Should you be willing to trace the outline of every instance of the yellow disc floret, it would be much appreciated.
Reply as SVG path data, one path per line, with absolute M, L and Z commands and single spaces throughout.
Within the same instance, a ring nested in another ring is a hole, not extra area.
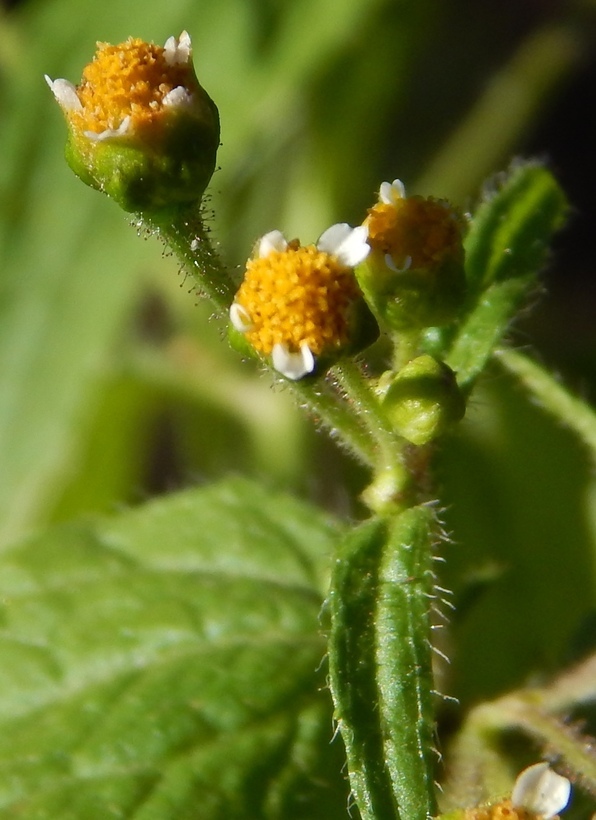
M 151 129 L 164 112 L 163 99 L 176 87 L 188 88 L 196 84 L 191 63 L 167 61 L 165 48 L 136 38 L 130 38 L 125 42 L 116 46 L 98 42 L 98 50 L 92 62 L 85 67 L 81 83 L 76 90 L 83 109 L 70 111 L 69 116 L 73 125 L 83 130 L 99 133 L 119 127 L 126 116 L 130 118 L 131 130 Z
M 265 256 L 248 260 L 245 277 L 234 302 L 242 308 L 250 322 L 245 336 L 254 349 L 264 355 L 270 355 L 275 345 L 285 345 L 290 352 L 297 352 L 304 343 L 316 357 L 326 351 L 339 348 L 347 342 L 349 331 L 349 308 L 359 293 L 351 268 L 344 265 L 333 255 L 317 249 L 314 245 L 300 247 L 297 241 L 293 241 L 283 250 L 273 250 Z
M 448 257 L 457 258 L 461 256 L 462 223 L 458 215 L 446 202 L 432 198 L 412 197 L 396 198 L 392 203 L 380 202 L 370 209 L 365 224 L 368 229 L 369 243 L 374 251 L 379 251 L 391 258 L 397 269 L 408 268 L 416 269 L 437 267 Z
M 465 820 L 536 820 L 536 815 L 529 812 L 522 808 L 513 806 L 510 800 L 505 800 L 493 805 L 466 810 L 465 815 Z

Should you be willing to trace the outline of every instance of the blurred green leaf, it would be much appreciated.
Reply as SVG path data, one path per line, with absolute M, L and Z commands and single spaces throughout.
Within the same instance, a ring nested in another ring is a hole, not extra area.
M 550 171 L 538 162 L 515 162 L 509 171 L 486 183 L 483 199 L 474 212 L 470 229 L 465 240 L 467 279 L 473 293 L 492 283 L 537 274 L 544 266 L 554 232 L 562 227 L 568 212 L 568 204 L 565 195 Z
M 307 506 L 239 479 L 175 495 L 112 519 L 54 529 L 7 551 L 0 566 L 0 598 L 2 602 L 0 716 L 0 817 L 53 818 L 207 818 L 214 817 L 344 817 L 346 797 L 338 743 L 331 746 L 331 707 L 320 666 L 325 650 L 318 623 L 328 560 L 339 533 L 338 526 Z
M 447 527 L 456 542 L 440 550 L 447 560 L 441 572 L 441 584 L 455 592 L 456 611 L 453 615 L 453 662 L 442 685 L 447 694 L 458 696 L 464 707 L 521 685 L 539 672 L 552 672 L 568 661 L 572 640 L 594 607 L 596 584 L 593 561 L 596 505 L 588 457 L 572 432 L 563 429 L 541 409 L 529 403 L 525 395 L 502 376 L 485 380 L 473 396 L 459 433 L 447 442 L 441 456 L 440 474 Z M 475 589 L 473 600 L 469 595 L 471 584 Z
M 536 286 L 538 275 L 545 263 L 553 233 L 562 226 L 568 210 L 566 198 L 551 173 L 539 163 L 515 163 L 508 173 L 500 176 L 486 187 L 484 198 L 472 216 L 471 226 L 465 242 L 466 256 L 466 271 L 470 294 L 468 312 L 458 328 L 446 361 L 457 374 L 460 386 L 469 387 L 483 368 L 532 288 Z

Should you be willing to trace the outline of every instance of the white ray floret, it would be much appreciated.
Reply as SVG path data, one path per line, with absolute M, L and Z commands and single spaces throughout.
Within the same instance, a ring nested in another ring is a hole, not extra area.
M 64 112 L 75 111 L 83 111 L 83 106 L 76 92 L 76 88 L 72 83 L 65 79 L 60 78 L 53 81 L 48 75 L 43 75 L 55 98 Z
M 184 30 L 178 38 L 172 36 L 167 39 L 164 45 L 164 57 L 166 62 L 171 66 L 189 63 L 192 51 L 190 35 Z
M 273 230 L 264 235 L 259 241 L 257 248 L 257 256 L 260 258 L 264 258 L 274 251 L 283 252 L 287 249 L 288 243 L 281 231 L 277 230 Z
M 177 108 L 191 107 L 194 101 L 193 96 L 184 86 L 177 86 L 163 96 L 162 103 L 163 107 Z
M 370 251 L 370 247 L 367 242 L 368 232 L 365 226 L 353 228 L 346 223 L 338 223 L 327 229 L 320 237 L 317 243 L 318 250 L 332 255 L 343 265 L 347 267 L 355 267 L 367 257 Z
M 567 807 L 570 797 L 571 785 L 568 779 L 554 772 L 545 761 L 533 765 L 523 770 L 517 778 L 512 793 L 512 803 L 514 807 L 524 809 L 540 816 L 547 820 L 553 817 Z
M 231 322 L 234 328 L 240 332 L 246 333 L 253 329 L 254 325 L 248 312 L 245 308 L 234 301 L 230 307 L 229 313 Z
M 384 258 L 387 266 L 393 271 L 398 273 L 402 273 L 406 271 L 411 267 L 412 261 L 412 256 L 406 256 L 403 264 L 400 268 L 396 265 L 391 255 L 387 253 Z
M 117 129 L 108 128 L 100 132 L 96 132 L 89 130 L 83 132 L 86 137 L 94 141 L 103 141 L 108 139 L 117 138 L 125 136 L 130 129 L 131 123 L 131 116 L 125 116 Z
M 383 182 L 380 187 L 379 194 L 379 201 L 384 204 L 394 204 L 399 200 L 405 198 L 406 194 L 404 185 L 402 181 L 396 178 L 392 183 L 387 182 Z
M 300 352 L 291 353 L 285 344 L 278 344 L 274 345 L 271 354 L 273 367 L 280 373 L 287 378 L 291 380 L 298 380 L 309 373 L 313 372 L 315 365 L 314 357 L 307 343 L 303 341 L 300 346 Z

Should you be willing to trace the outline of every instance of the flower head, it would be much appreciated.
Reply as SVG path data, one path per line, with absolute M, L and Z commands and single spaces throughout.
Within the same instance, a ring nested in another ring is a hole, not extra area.
M 462 244 L 462 219 L 446 200 L 416 196 L 406 197 L 404 185 L 399 179 L 392 183 L 385 182 L 380 186 L 378 203 L 369 209 L 366 224 L 372 249 L 383 254 L 387 265 L 391 270 L 426 269 L 440 265 L 446 258 L 461 259 L 463 253 Z
M 274 368 L 288 379 L 297 380 L 314 371 L 317 358 L 333 357 L 350 343 L 358 306 L 363 304 L 352 269 L 369 254 L 365 227 L 353 229 L 345 224 L 337 224 L 325 231 L 315 245 L 301 246 L 297 240 L 287 241 L 281 232 L 273 231 L 263 236 L 257 244 L 253 258 L 248 261 L 244 280 L 230 309 L 230 317 L 233 328 L 245 337 L 246 342 L 258 353 L 271 359 Z
M 366 263 L 357 271 L 360 285 L 373 310 L 394 330 L 426 327 L 443 324 L 451 319 L 461 302 L 465 283 L 463 264 L 463 221 L 458 212 L 444 200 L 415 196 L 407 197 L 401 180 L 381 183 L 377 203 L 369 210 L 365 221 L 371 253 Z
M 84 181 L 116 198 L 126 210 L 136 210 L 200 198 L 213 171 L 219 139 L 219 125 L 216 107 L 197 81 L 192 64 L 191 40 L 186 31 L 178 38 L 170 37 L 163 47 L 132 38 L 118 45 L 99 43 L 95 57 L 84 69 L 81 83 L 77 86 L 64 79 L 46 80 L 66 118 L 70 134 L 67 157 L 73 169 Z

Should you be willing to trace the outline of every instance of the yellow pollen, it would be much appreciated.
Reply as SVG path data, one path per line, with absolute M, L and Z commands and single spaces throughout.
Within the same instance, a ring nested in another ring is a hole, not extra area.
M 412 269 L 437 267 L 447 257 L 458 258 L 462 252 L 462 221 L 458 214 L 446 202 L 434 199 L 415 196 L 397 200 L 391 204 L 379 203 L 369 210 L 365 223 L 368 228 L 368 240 L 372 249 L 390 255 L 398 268 L 404 267 L 409 256 Z
M 359 294 L 352 270 L 340 264 L 336 258 L 311 246 L 303 247 L 291 243 L 285 251 L 272 251 L 266 257 L 253 259 L 248 261 L 244 280 L 234 300 L 247 311 L 252 327 L 246 334 L 247 341 L 259 352 L 269 356 L 275 344 L 285 344 L 290 352 L 297 352 L 304 341 L 314 355 L 343 346 L 348 340 L 350 307 Z
M 129 38 L 126 42 L 118 45 L 98 43 L 98 49 L 93 61 L 84 68 L 82 82 L 77 88 L 77 94 L 83 106 L 83 111 L 70 111 L 68 115 L 75 126 L 81 129 L 100 133 L 107 129 L 117 129 L 127 115 L 131 117 L 131 127 L 136 130 L 153 126 L 163 113 L 162 101 L 165 95 L 178 85 L 190 89 L 196 84 L 191 64 L 167 64 L 164 48 L 138 39 Z
M 510 800 L 505 800 L 491 806 L 485 806 L 466 810 L 465 815 L 466 820 L 536 820 L 536 815 L 522 808 L 514 807 Z

